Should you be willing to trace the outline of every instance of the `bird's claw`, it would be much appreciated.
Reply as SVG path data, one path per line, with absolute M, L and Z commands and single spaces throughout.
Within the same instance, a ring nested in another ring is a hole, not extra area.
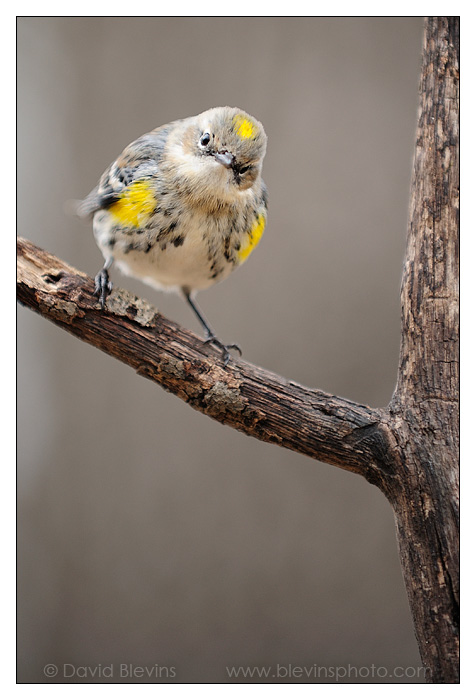
M 109 278 L 108 269 L 102 268 L 97 274 L 95 278 L 95 288 L 93 293 L 99 300 L 102 309 L 106 308 L 105 307 L 105 302 L 107 297 L 112 290 L 113 285 Z
M 239 345 L 235 343 L 229 344 L 225 344 L 215 336 L 211 335 L 204 340 L 204 344 L 209 344 L 213 345 L 222 351 L 222 357 L 225 368 L 231 358 L 229 350 L 236 350 L 242 357 L 242 351 Z

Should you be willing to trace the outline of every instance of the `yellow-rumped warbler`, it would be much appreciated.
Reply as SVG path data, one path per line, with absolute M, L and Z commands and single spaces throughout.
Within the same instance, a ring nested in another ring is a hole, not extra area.
M 206 331 L 205 341 L 221 349 L 226 365 L 231 347 L 240 351 L 238 345 L 226 345 L 217 338 L 194 299 L 195 293 L 225 279 L 233 269 L 242 263 L 259 242 L 266 223 L 267 193 L 261 175 L 267 140 L 263 127 L 258 121 L 240 109 L 218 106 L 194 117 L 179 120 L 155 129 L 132 142 L 102 176 L 97 187 L 79 204 L 78 213 L 83 216 L 94 215 L 93 226 L 95 239 L 105 258 L 104 266 L 97 276 L 95 293 L 104 309 L 106 298 L 112 288 L 107 271 L 113 262 L 126 274 L 135 277 L 156 288 L 181 291 Z

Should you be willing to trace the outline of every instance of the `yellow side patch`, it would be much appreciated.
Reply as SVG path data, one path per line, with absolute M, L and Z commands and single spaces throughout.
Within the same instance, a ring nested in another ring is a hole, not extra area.
M 233 123 L 235 131 L 242 139 L 250 139 L 256 136 L 258 132 L 257 128 L 246 116 L 239 114 L 233 118 Z
M 126 188 L 117 202 L 110 206 L 109 211 L 117 221 L 121 225 L 129 227 L 139 228 L 145 225 L 156 206 L 156 200 L 153 193 L 153 186 L 151 182 L 146 180 L 138 180 Z
M 264 215 L 260 215 L 258 219 L 255 222 L 252 228 L 248 234 L 248 243 L 238 251 L 238 258 L 240 263 L 244 262 L 252 251 L 258 244 L 262 236 L 266 223 L 266 219 Z

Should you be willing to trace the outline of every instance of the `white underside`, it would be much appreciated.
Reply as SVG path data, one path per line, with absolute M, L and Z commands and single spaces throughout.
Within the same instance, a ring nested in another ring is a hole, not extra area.
M 123 240 L 116 236 L 117 243 L 112 253 L 108 243 L 110 232 L 108 217 L 103 218 L 99 225 L 95 226 L 95 234 L 96 240 L 106 260 L 112 256 L 115 264 L 124 274 L 139 279 L 154 288 L 167 291 L 176 291 L 183 287 L 187 287 L 192 290 L 200 290 L 205 289 L 224 279 L 231 273 L 233 266 L 225 260 L 221 259 L 220 270 L 223 266 L 223 271 L 218 278 L 211 279 L 211 262 L 208 258 L 208 244 L 202 239 L 205 231 L 207 239 L 214 238 L 218 249 L 221 245 L 222 234 L 219 229 L 213 230 L 208 222 L 197 220 L 196 215 L 193 221 L 183 222 L 185 225 L 174 231 L 174 235 L 184 235 L 184 243 L 178 247 L 169 242 L 163 251 L 158 243 L 147 253 L 140 250 L 131 250 L 126 253 L 122 247 L 122 242 L 126 245 L 133 240 L 125 235 Z

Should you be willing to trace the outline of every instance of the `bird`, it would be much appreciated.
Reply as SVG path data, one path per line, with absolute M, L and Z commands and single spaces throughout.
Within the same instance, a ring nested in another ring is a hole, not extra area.
M 234 107 L 214 107 L 192 117 L 177 120 L 154 129 L 130 143 L 102 175 L 97 186 L 77 206 L 79 216 L 92 218 L 94 238 L 104 258 L 104 265 L 95 277 L 95 295 L 103 310 L 112 287 L 109 271 L 113 264 L 125 274 L 139 279 L 153 288 L 180 293 L 195 314 L 205 333 L 204 341 L 220 351 L 224 365 L 228 365 L 231 350 L 242 351 L 236 343 L 227 344 L 218 338 L 196 301 L 196 294 L 227 278 L 232 271 L 243 263 L 260 241 L 267 222 L 268 200 L 267 189 L 262 179 L 262 168 L 267 146 L 267 136 L 261 123 L 241 109 Z

